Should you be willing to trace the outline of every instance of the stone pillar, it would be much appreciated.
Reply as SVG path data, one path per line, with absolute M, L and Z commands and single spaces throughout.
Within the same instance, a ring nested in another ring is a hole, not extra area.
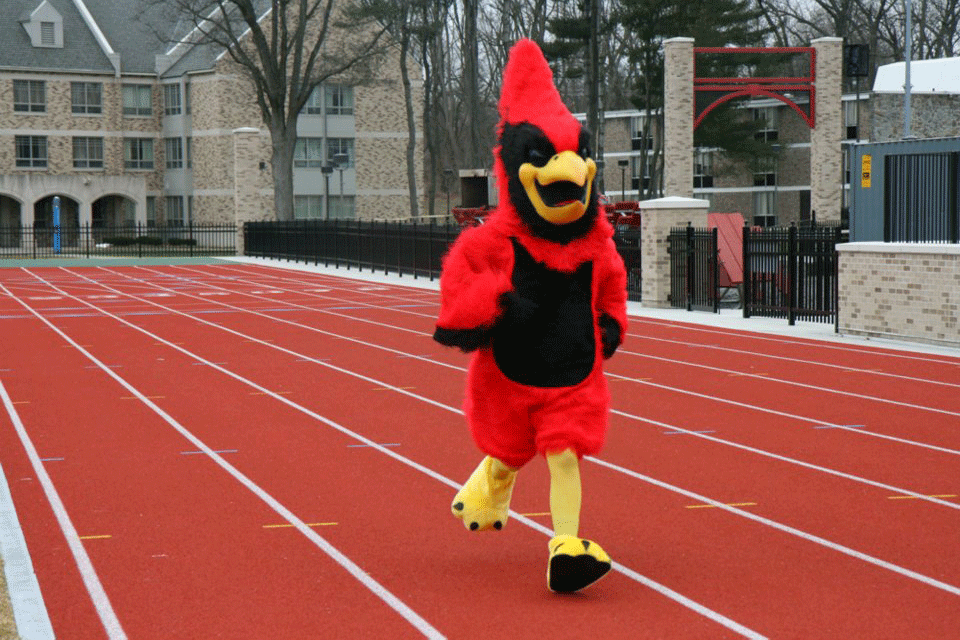
M 670 274 L 669 235 L 671 228 L 685 226 L 689 223 L 696 227 L 706 227 L 709 201 L 683 197 L 667 197 L 640 202 L 641 226 L 642 304 L 647 307 L 661 308 L 670 306 Z
M 693 80 L 694 76 L 694 39 L 685 37 L 675 37 L 664 41 L 665 70 L 664 87 L 664 192 L 667 196 L 693 197 L 693 144 L 694 98 Z
M 234 130 L 234 175 L 235 223 L 237 227 L 236 247 L 238 256 L 244 254 L 243 222 L 258 220 L 263 218 L 259 193 L 260 179 L 259 163 L 260 147 L 260 129 L 246 127 Z
M 816 53 L 815 106 L 815 126 L 811 131 L 810 171 L 811 179 L 811 211 L 815 212 L 818 222 L 839 224 L 841 217 L 841 194 L 843 174 L 841 145 L 843 122 L 841 98 L 843 65 L 843 39 L 838 37 L 824 37 L 812 41 L 811 45 Z

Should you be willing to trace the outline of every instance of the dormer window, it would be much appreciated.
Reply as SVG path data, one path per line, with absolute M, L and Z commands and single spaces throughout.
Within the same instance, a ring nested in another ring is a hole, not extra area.
M 29 36 L 34 47 L 43 48 L 63 48 L 63 20 L 61 14 L 50 4 L 49 0 L 43 0 L 34 10 L 21 17 L 20 21 Z

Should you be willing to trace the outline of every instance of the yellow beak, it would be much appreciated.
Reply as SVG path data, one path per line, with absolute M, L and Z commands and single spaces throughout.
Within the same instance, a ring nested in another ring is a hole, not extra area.
M 584 159 L 573 151 L 568 150 L 555 155 L 542 168 L 526 162 L 520 167 L 518 175 L 528 197 L 541 217 L 554 224 L 567 224 L 575 221 L 584 215 L 590 201 L 592 182 L 596 173 L 596 164 L 591 158 Z M 582 197 L 552 206 L 547 205 L 541 196 L 540 187 L 546 187 L 559 182 L 568 182 L 582 189 Z

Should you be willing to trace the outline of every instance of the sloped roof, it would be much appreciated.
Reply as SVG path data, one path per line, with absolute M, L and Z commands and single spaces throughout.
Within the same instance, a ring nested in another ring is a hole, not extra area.
M 47 0 L 49 4 L 59 12 L 63 20 L 64 44 L 62 48 L 33 47 L 30 38 L 20 21 L 8 18 L 0 20 L 0 68 L 40 69 L 54 69 L 66 71 L 88 71 L 102 73 L 114 73 L 112 64 L 72 0 Z M 4 12 L 7 16 L 21 16 L 27 18 L 41 4 L 42 0 L 3 0 Z
M 46 0 L 63 16 L 64 48 L 35 48 L 19 20 L 0 20 L 0 68 L 34 68 L 38 70 L 81 71 L 114 74 L 114 68 L 107 54 L 110 50 L 119 55 L 121 73 L 155 75 L 157 71 L 157 56 L 174 53 L 164 76 L 175 76 L 190 71 L 211 68 L 223 49 L 212 45 L 186 46 L 176 47 L 176 43 L 189 35 L 195 25 L 166 4 L 143 0 Z M 28 17 L 44 0 L 2 0 L 6 16 Z M 263 11 L 270 7 L 269 0 L 255 0 Z M 92 21 L 92 26 L 84 17 L 84 11 Z
M 926 94 L 960 94 L 960 57 L 914 61 L 911 62 L 911 93 Z M 900 62 L 879 66 L 873 88 L 873 93 L 904 93 L 906 62 Z

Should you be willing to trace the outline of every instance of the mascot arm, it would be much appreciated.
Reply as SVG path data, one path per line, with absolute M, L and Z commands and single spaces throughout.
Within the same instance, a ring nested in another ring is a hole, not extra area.
M 488 344 L 492 330 L 503 310 L 503 296 L 512 289 L 510 278 L 512 253 L 508 242 L 504 242 L 486 232 L 483 226 L 463 232 L 444 259 L 440 283 L 441 289 L 441 307 L 433 338 L 444 345 L 457 347 L 464 351 L 471 351 Z
M 599 261 L 600 265 L 598 288 L 598 297 L 599 323 L 604 357 L 609 359 L 621 344 L 627 329 L 626 303 L 627 299 L 627 276 L 623 261 L 611 240 L 607 243 L 605 252 Z

